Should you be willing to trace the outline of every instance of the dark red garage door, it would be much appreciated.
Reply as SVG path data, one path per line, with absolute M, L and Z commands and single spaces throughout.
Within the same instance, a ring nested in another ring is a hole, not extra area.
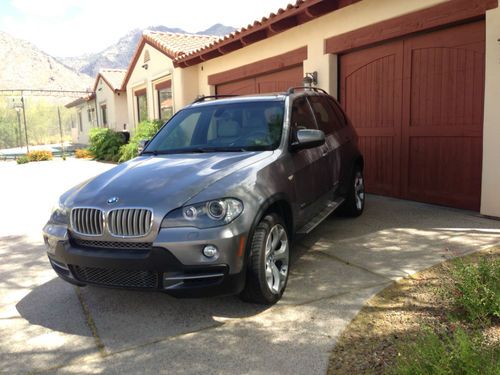
M 360 136 L 360 145 L 365 157 L 367 188 L 374 193 L 468 209 L 479 210 L 481 186 L 485 32 L 484 22 L 478 22 L 412 37 L 343 55 L 340 60 L 340 80 L 341 102 L 352 120 Z
M 216 86 L 216 92 L 220 95 L 240 95 L 260 93 L 282 92 L 293 86 L 302 86 L 303 70 L 302 64 L 296 66 L 275 72 L 261 75 L 254 77 L 226 83 L 220 84 Z

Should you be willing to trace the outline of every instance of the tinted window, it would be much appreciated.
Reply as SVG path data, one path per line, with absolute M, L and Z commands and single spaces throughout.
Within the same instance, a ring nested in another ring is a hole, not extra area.
M 277 148 L 281 140 L 283 121 L 283 101 L 259 101 L 224 104 L 216 104 L 189 108 L 181 111 L 168 122 L 146 148 L 145 152 L 162 152 L 166 153 L 185 152 L 207 152 L 253 150 L 269 150 Z
M 298 98 L 294 100 L 292 107 L 291 122 L 291 128 L 293 132 L 299 129 L 317 129 L 317 126 L 313 117 L 310 106 L 305 96 Z
M 310 96 L 309 99 L 319 127 L 325 134 L 329 134 L 333 133 L 338 130 L 344 126 L 343 122 L 339 117 L 333 106 L 333 101 L 329 98 L 325 96 Z
M 346 126 L 347 122 L 345 115 L 343 111 L 340 107 L 338 103 L 334 100 L 330 98 L 327 98 L 329 104 L 333 109 L 340 125 L 340 127 L 342 127 Z

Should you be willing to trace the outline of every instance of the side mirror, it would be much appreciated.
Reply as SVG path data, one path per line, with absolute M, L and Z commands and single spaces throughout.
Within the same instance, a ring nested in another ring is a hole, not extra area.
M 299 129 L 296 133 L 296 141 L 291 144 L 291 150 L 295 151 L 317 147 L 323 145 L 325 142 L 325 136 L 323 131 L 314 129 Z
M 141 154 L 146 146 L 147 146 L 150 140 L 144 139 L 142 140 L 140 140 L 138 146 L 138 154 Z

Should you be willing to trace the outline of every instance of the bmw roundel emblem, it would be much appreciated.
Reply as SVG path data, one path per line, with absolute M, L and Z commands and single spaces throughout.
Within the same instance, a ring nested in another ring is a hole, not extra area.
M 119 198 L 115 196 L 110 198 L 107 201 L 108 204 L 114 204 L 118 202 L 119 200 Z

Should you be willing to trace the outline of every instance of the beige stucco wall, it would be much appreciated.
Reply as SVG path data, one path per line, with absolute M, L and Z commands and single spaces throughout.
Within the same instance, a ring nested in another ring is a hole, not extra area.
M 388 19 L 419 10 L 448 0 L 365 0 L 341 9 L 272 37 L 248 46 L 229 54 L 208 61 L 198 65 L 198 73 L 199 94 L 208 95 L 213 94 L 214 89 L 207 84 L 207 77 L 212 74 L 221 72 L 270 57 L 285 53 L 303 46 L 308 46 L 308 59 L 304 61 L 304 72 L 318 71 L 318 85 L 332 94 L 336 95 L 337 82 L 336 57 L 324 54 L 324 40 L 329 37 L 337 35 Z M 189 103 L 185 101 L 179 104 L 185 105 Z
M 90 129 L 97 126 L 96 119 L 95 110 L 95 101 L 91 100 L 74 107 L 74 120 L 75 128 L 72 129 L 72 138 L 73 143 L 83 144 L 86 145 L 90 142 L 88 137 Z M 80 131 L 78 117 L 78 112 L 81 112 L 82 116 L 82 131 Z M 94 109 L 92 113 L 92 121 L 89 122 L 88 117 L 88 109 Z
M 128 127 L 132 132 L 137 124 L 137 103 L 134 91 L 145 88 L 147 89 L 148 119 L 157 119 L 159 116 L 157 93 L 154 87 L 156 83 L 164 80 L 170 77 L 173 71 L 173 64 L 170 58 L 153 47 L 146 43 L 143 48 L 128 81 L 126 89 L 127 89 Z M 148 69 L 143 69 L 144 61 L 144 54 L 147 49 L 150 55 L 150 59 L 147 63 Z M 177 84 L 175 76 L 172 83 L 172 90 L 174 94 L 174 107 L 175 105 L 175 95 Z M 178 74 L 182 74 L 180 71 Z
M 487 11 L 486 18 L 486 74 L 485 97 L 484 125 L 483 134 L 483 171 L 482 184 L 481 213 L 485 215 L 500 217 L 500 149 L 499 145 L 500 139 L 500 43 L 498 40 L 500 37 L 500 8 Z
M 101 105 L 106 104 L 107 108 L 107 124 L 106 126 L 113 130 L 118 131 L 123 130 L 123 124 L 127 124 L 128 122 L 127 101 L 125 92 L 121 92 L 115 93 L 101 77 L 99 80 L 96 89 L 96 101 L 99 112 L 98 117 L 99 126 L 103 126 L 103 121 L 101 109 Z

